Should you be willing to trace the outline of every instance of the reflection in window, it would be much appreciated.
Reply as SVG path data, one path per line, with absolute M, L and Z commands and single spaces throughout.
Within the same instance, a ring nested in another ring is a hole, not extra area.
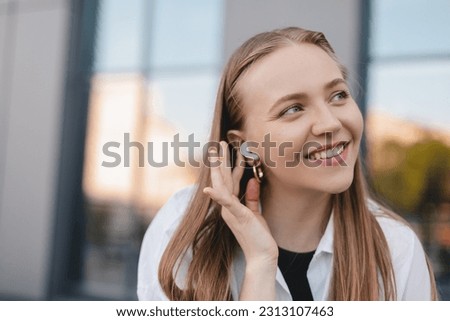
M 220 61 L 220 52 L 222 48 L 218 42 L 221 38 L 222 20 L 222 0 L 192 0 L 188 1 L 182 0 L 157 0 L 154 2 L 155 18 L 153 24 L 153 31 L 151 34 L 151 54 L 149 58 L 151 67 L 158 69 L 166 67 L 180 67 L 184 68 L 209 67 L 217 65 Z
M 103 72 L 107 71 L 112 72 L 122 71 L 129 72 L 134 71 L 136 72 L 143 67 L 142 60 L 144 29 L 145 26 L 144 21 L 145 17 L 144 13 L 146 9 L 145 0 L 107 0 L 100 3 L 99 21 L 97 35 L 94 70 Z
M 432 1 L 424 0 L 377 0 L 371 2 L 371 7 L 373 22 L 371 28 L 371 53 L 372 57 L 383 59 L 395 56 L 411 57 L 448 55 L 450 51 L 450 26 L 448 19 L 450 12 L 450 2 L 447 0 L 436 0 Z
M 98 29 L 95 74 L 92 75 L 83 179 L 87 225 L 83 259 L 84 265 L 80 289 L 84 294 L 113 299 L 136 299 L 136 278 L 139 249 L 144 232 L 157 211 L 175 191 L 194 182 L 198 174 L 198 168 L 189 162 L 188 150 L 180 148 L 180 160 L 186 164 L 182 167 L 175 163 L 174 150 L 171 144 L 177 135 L 180 141 L 187 141 L 190 134 L 203 146 L 209 132 L 208 124 L 211 120 L 221 61 L 222 1 L 199 0 L 186 2 L 175 0 L 155 1 L 135 0 L 128 2 L 110 0 L 102 2 Z M 199 159 L 202 147 L 195 150 L 195 158 Z
M 374 189 L 395 209 L 411 222 L 422 241 L 434 267 L 442 299 L 450 300 L 450 128 L 449 97 L 450 77 L 450 41 L 447 36 L 450 30 L 450 21 L 447 17 L 450 12 L 450 3 L 446 1 L 392 1 L 383 0 L 372 2 L 372 18 L 370 47 L 371 63 L 369 67 L 368 92 L 368 114 L 366 122 L 366 130 L 369 149 L 368 161 Z

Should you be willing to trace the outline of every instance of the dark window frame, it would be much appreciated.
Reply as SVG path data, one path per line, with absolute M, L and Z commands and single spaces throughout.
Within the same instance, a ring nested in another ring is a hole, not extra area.
M 82 252 L 84 241 L 84 235 L 86 217 L 83 207 L 82 178 L 90 85 L 94 56 L 94 51 L 99 0 L 71 0 L 68 48 L 67 56 L 66 79 L 60 141 L 60 150 L 56 199 L 54 212 L 53 238 L 47 287 L 47 299 L 87 298 L 85 294 L 78 292 L 76 284 L 82 277 Z

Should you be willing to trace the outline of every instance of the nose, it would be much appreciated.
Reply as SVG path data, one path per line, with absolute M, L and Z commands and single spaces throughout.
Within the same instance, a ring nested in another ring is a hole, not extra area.
M 324 106 L 317 108 L 314 122 L 311 130 L 313 135 L 320 136 L 326 133 L 333 133 L 338 131 L 342 127 L 342 123 L 340 121 L 331 110 L 329 106 Z

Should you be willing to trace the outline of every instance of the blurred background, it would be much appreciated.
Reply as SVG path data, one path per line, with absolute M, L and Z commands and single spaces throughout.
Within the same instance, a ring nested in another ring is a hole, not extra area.
M 193 133 L 196 141 L 206 142 L 217 87 L 222 67 L 232 51 L 243 41 L 254 34 L 280 27 L 297 26 L 324 32 L 342 61 L 350 70 L 352 88 L 366 121 L 363 153 L 372 189 L 388 204 L 410 221 L 422 241 L 434 267 L 442 300 L 450 300 L 450 39 L 450 0 L 379 0 L 369 1 L 347 0 L 66 0 L 0 0 L 0 300 L 135 300 L 137 260 L 143 235 L 154 214 L 174 191 L 195 181 L 197 169 L 189 166 L 181 167 L 174 163 L 172 150 L 163 142 L 172 142 L 176 133 L 183 142 Z M 109 142 L 120 144 L 110 149 L 122 160 L 117 167 L 102 166 L 103 162 L 112 163 L 115 159 L 102 148 Z M 164 148 L 168 148 L 168 166 L 152 166 L 146 161 L 164 162 Z M 180 159 L 187 159 L 187 150 L 181 149 Z

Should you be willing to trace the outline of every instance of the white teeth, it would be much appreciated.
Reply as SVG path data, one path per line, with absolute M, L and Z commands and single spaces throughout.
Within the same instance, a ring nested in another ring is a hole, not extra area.
M 312 153 L 310 153 L 312 154 L 308 157 L 312 160 L 324 159 L 333 157 L 341 154 L 343 151 L 346 145 L 344 144 L 340 144 L 340 145 L 335 147 L 335 148 L 324 151 Z
M 333 150 L 333 155 L 336 155 L 334 156 L 341 154 L 344 148 L 344 145 L 342 145 L 335 147 Z

